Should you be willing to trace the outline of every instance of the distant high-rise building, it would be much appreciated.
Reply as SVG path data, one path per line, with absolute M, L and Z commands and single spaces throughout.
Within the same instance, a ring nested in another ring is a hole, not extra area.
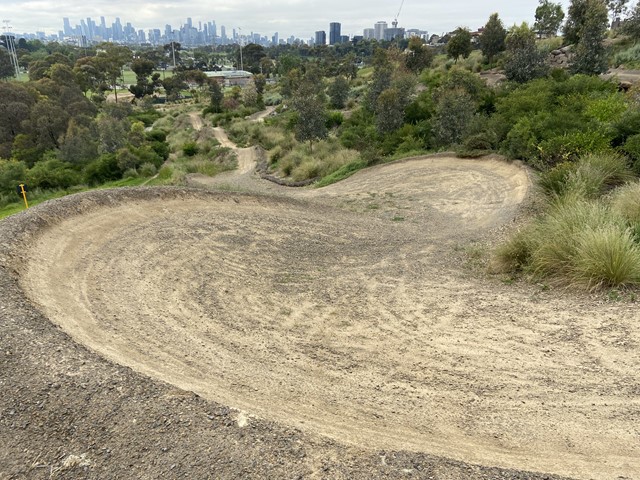
M 278 45 L 279 41 L 279 33 L 277 32 L 276 31 L 272 37 L 272 44 L 274 45 Z
M 341 32 L 341 24 L 337 22 L 332 22 L 331 24 L 330 22 L 329 35 L 329 45 L 333 45 L 340 42 Z
M 367 40 L 374 39 L 375 37 L 375 29 L 373 28 L 365 28 L 363 32 L 363 38 Z
M 340 43 L 348 43 L 350 40 L 349 36 L 347 35 L 341 35 L 340 38 Z
M 63 17 L 63 25 L 64 35 L 67 36 L 72 36 L 73 34 L 73 30 L 70 23 L 69 18 L 65 17 L 64 19 Z
M 326 45 L 326 32 L 324 31 L 316 31 L 315 34 L 315 45 Z
M 384 35 L 383 39 L 387 41 L 391 41 L 397 38 L 404 38 L 405 34 L 405 29 L 403 28 L 386 28 L 384 31 Z
M 383 21 L 378 21 L 374 26 L 374 38 L 379 41 L 384 39 L 384 32 L 387 28 L 387 23 Z

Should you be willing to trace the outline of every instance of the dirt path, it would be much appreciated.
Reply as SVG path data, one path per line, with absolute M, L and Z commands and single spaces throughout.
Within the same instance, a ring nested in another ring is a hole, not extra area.
M 568 475 L 580 478 L 640 478 L 640 444 L 638 440 L 640 315 L 627 304 L 601 304 L 535 291 L 523 291 L 466 275 L 459 251 L 489 231 L 511 221 L 528 188 L 527 174 L 521 167 L 491 159 L 423 158 L 372 168 L 333 186 L 317 190 L 277 190 L 299 198 L 222 195 L 213 198 L 128 202 L 64 220 L 47 229 L 29 249 L 28 262 L 20 277 L 23 289 L 51 320 L 78 341 L 112 361 L 245 412 L 238 417 L 239 424 L 251 424 L 255 416 L 365 449 L 419 451 L 478 464 Z M 241 169 L 233 179 L 250 175 Z

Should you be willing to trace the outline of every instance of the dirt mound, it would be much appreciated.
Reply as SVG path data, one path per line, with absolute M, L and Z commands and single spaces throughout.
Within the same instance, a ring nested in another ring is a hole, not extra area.
M 56 201 L 4 222 L 1 280 L 27 312 L 31 302 L 75 341 L 51 329 L 38 313 L 9 319 L 11 356 L 18 374 L 8 373 L 4 382 L 18 399 L 33 394 L 34 404 L 11 406 L 14 417 L 0 431 L 8 437 L 24 428 L 20 441 L 43 448 L 60 469 L 68 454 L 94 463 L 80 468 L 103 472 L 115 461 L 96 452 L 129 436 L 138 460 L 120 451 L 117 462 L 151 462 L 156 474 L 171 466 L 157 447 L 180 450 L 180 475 L 339 478 L 396 478 L 414 475 L 424 478 L 540 478 L 521 469 L 587 478 L 634 477 L 640 472 L 636 425 L 640 407 L 637 402 L 640 329 L 637 312 L 623 304 L 598 305 L 585 299 L 566 300 L 547 292 L 524 292 L 464 274 L 460 250 L 493 229 L 511 221 L 529 185 L 524 169 L 500 161 L 421 158 L 360 172 L 344 182 L 321 190 L 285 191 L 299 198 L 211 193 L 185 189 L 142 189 L 85 194 Z M 24 412 L 38 413 L 44 392 L 52 389 L 68 401 L 48 412 L 61 418 L 55 431 L 37 419 L 25 421 Z M 78 445 L 74 451 L 52 448 L 60 438 Z M 5 460 L 11 455 L 25 459 L 24 446 L 5 449 Z M 28 244 L 27 254 L 21 254 L 17 242 Z M 479 464 L 521 471 L 469 466 Z M 196 462 L 195 451 L 210 463 Z

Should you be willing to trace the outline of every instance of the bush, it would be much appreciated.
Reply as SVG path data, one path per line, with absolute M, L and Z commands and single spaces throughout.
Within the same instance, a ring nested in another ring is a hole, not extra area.
M 87 165 L 84 170 L 84 174 L 85 182 L 92 186 L 98 185 L 110 181 L 120 179 L 122 175 L 122 171 L 119 167 L 115 154 L 104 154 L 96 160 Z
M 577 236 L 576 243 L 576 252 L 571 279 L 573 283 L 586 285 L 590 289 L 636 284 L 640 283 L 640 248 L 635 242 L 629 230 L 617 225 L 607 225 L 603 228 L 597 229 L 586 229 Z
M 54 189 L 67 188 L 79 184 L 81 180 L 80 176 L 68 163 L 55 159 L 51 159 L 36 163 L 27 173 L 27 182 L 30 188 Z
M 326 128 L 329 129 L 341 126 L 344 121 L 344 117 L 342 113 L 338 111 L 328 111 L 327 114 L 326 124 Z
M 587 154 L 594 153 L 601 153 L 610 150 L 610 139 L 601 132 L 578 131 L 558 136 L 552 137 L 538 143 L 538 157 L 541 161 L 543 166 L 553 166 L 559 163 L 569 161 L 574 161 Z
M 634 231 L 636 239 L 640 241 L 640 183 L 634 182 L 625 185 L 616 189 L 613 193 L 611 199 L 611 207 L 614 212 L 625 220 Z
M 197 143 L 193 141 L 190 141 L 183 144 L 182 149 L 183 154 L 189 157 L 193 157 L 194 156 L 198 153 L 199 149 Z
M 632 234 L 625 221 L 604 203 L 597 201 L 585 201 L 568 195 L 555 201 L 550 210 L 524 231 L 518 233 L 508 242 L 497 250 L 493 264 L 494 270 L 504 272 L 525 269 L 532 271 L 537 277 L 546 277 L 557 283 L 585 286 L 590 289 L 623 285 L 636 284 L 640 282 L 640 247 L 634 241 Z
M 575 163 L 567 162 L 563 162 L 556 165 L 552 168 L 541 173 L 539 177 L 538 186 L 541 188 L 542 192 L 548 196 L 561 196 L 565 194 L 567 189 L 567 183 L 570 175 L 574 173 L 576 169 Z
M 154 176 L 157 172 L 156 166 L 151 163 L 144 163 L 139 169 L 138 174 L 139 172 L 140 176 L 148 178 Z
M 624 159 L 616 154 L 591 154 L 582 158 L 577 162 L 575 170 L 567 175 L 566 192 L 571 192 L 578 196 L 585 198 L 597 198 L 605 193 L 631 179 L 632 175 L 627 167 Z

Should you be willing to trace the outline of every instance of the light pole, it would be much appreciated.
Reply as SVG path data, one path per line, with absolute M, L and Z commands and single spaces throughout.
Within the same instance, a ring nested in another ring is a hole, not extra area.
M 15 44 L 15 36 L 11 36 L 9 33 L 12 27 L 9 24 L 11 20 L 3 20 L 4 25 L 3 27 L 6 45 L 8 51 L 10 55 L 12 66 L 14 67 L 16 79 L 19 79 L 19 64 L 16 51 Z
M 240 70 L 243 71 L 243 65 L 242 46 L 242 36 L 241 29 L 239 26 L 238 29 L 240 33 L 239 37 L 240 55 Z

